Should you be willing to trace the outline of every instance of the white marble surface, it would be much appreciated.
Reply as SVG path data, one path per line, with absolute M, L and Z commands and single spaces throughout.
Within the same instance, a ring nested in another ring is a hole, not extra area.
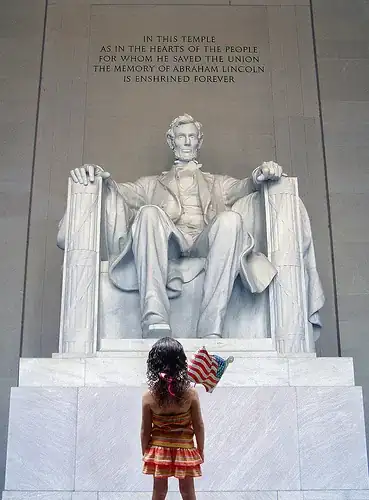
M 288 360 L 281 358 L 235 358 L 235 361 L 229 365 L 226 372 L 219 383 L 219 387 L 236 387 L 259 386 L 289 386 L 288 373 Z
M 68 352 L 87 353 L 96 352 L 97 348 L 99 294 L 100 246 L 100 234 L 102 214 L 102 178 L 97 176 L 94 182 L 90 182 L 85 186 L 68 179 L 68 192 L 66 213 L 59 227 L 58 244 L 62 243 L 64 250 L 60 319 L 59 352 Z
M 289 359 L 289 377 L 291 386 L 354 386 L 354 370 L 352 358 L 316 358 L 314 359 Z
M 286 359 L 270 358 L 238 358 L 233 363 L 228 366 L 227 371 L 219 383 L 219 387 L 276 386 L 288 386 L 288 363 Z M 98 387 L 101 386 L 120 385 L 129 386 L 144 386 L 146 383 L 146 358 L 136 358 L 90 359 L 86 359 L 86 372 L 85 385 Z
M 85 385 L 97 387 L 104 386 L 131 386 L 135 387 L 144 386 L 146 383 L 146 357 L 137 357 L 131 358 L 128 357 L 124 358 L 117 358 L 109 359 L 97 358 L 86 359 L 86 366 Z
M 177 340 L 182 344 L 186 352 L 193 352 L 205 345 L 208 350 L 216 352 L 231 351 L 235 350 L 240 351 L 272 351 L 276 352 L 273 346 L 271 338 L 255 339 L 196 339 L 178 338 Z M 101 339 L 100 344 L 100 351 L 140 351 L 149 352 L 149 351 L 156 340 L 140 339 Z
M 241 492 L 237 491 L 221 492 L 197 492 L 197 500 L 369 500 L 369 490 L 315 490 L 313 491 L 251 491 Z M 151 491 L 143 492 L 109 492 L 105 491 L 95 492 L 64 492 L 50 491 L 46 492 L 16 491 L 5 491 L 1 500 L 105 500 L 151 500 Z M 167 496 L 167 500 L 179 500 L 179 492 L 170 491 Z
M 5 486 L 7 490 L 74 490 L 74 475 L 77 405 L 77 389 L 67 388 L 13 388 L 11 395 L 7 461 Z
M 48 492 L 42 491 L 4 491 L 2 495 L 2 500 L 52 500 L 72 500 L 72 492 L 47 491 Z
M 303 496 L 304 500 L 369 500 L 369 490 L 322 490 L 318 491 L 304 491 Z
M 138 388 L 109 387 L 102 388 L 81 388 L 79 391 L 76 465 L 75 489 L 83 491 L 115 490 L 120 491 L 150 491 L 152 479 L 141 472 L 142 466 L 139 437 L 140 433 L 141 398 L 142 390 Z
M 45 492 L 17 491 L 4 491 L 3 494 L 2 500 L 98 500 L 98 492 L 72 492 L 68 491 L 64 492 L 52 491 Z
M 309 491 L 278 491 L 278 500 L 369 500 L 369 490 L 311 490 Z
M 38 359 L 22 358 L 19 371 L 19 385 L 24 387 L 29 386 L 94 386 L 125 385 L 140 386 L 145 383 L 145 376 L 147 351 L 127 351 L 103 356 L 72 359 L 67 358 L 51 359 L 42 358 Z M 255 355 L 251 357 L 234 351 L 219 351 L 223 357 L 235 355 L 235 362 L 229 366 L 227 373 L 221 382 L 219 386 L 278 386 L 282 385 L 299 386 L 354 386 L 354 378 L 352 358 L 294 358 L 279 356 L 267 357 Z M 188 357 L 191 358 L 192 352 L 188 352 Z
M 304 500 L 303 497 L 303 492 L 301 491 L 280 491 L 276 494 L 278 495 L 278 500 Z
M 301 476 L 301 487 L 306 490 L 313 489 L 353 489 L 368 488 L 368 473 L 363 409 L 362 392 L 359 387 L 333 388 L 320 387 L 306 388 L 296 388 L 297 397 Z
M 267 250 L 267 256 L 277 270 L 277 274 L 269 287 L 269 294 L 270 328 L 271 336 L 275 341 L 278 352 L 315 352 L 315 347 L 309 317 L 311 313 L 308 305 L 311 298 L 319 297 L 319 291 L 308 287 L 310 273 L 306 266 L 305 255 L 313 251 L 313 242 L 307 253 L 303 241 L 301 228 L 305 228 L 304 237 L 308 234 L 304 225 L 302 217 L 302 203 L 299 197 L 297 179 L 283 177 L 279 183 L 262 184 L 262 189 L 265 211 L 265 219 Z M 316 287 L 322 293 L 321 286 L 318 282 Z M 316 260 L 311 254 L 311 260 Z M 325 304 L 323 298 L 321 305 Z
M 98 493 L 96 492 L 72 492 L 72 496 L 71 500 L 98 500 Z
M 218 352 L 222 357 L 226 357 L 230 355 L 234 356 L 236 354 L 238 358 L 285 358 L 296 357 L 290 354 L 287 356 L 276 353 L 276 351 L 238 351 L 236 348 L 231 350 L 219 350 Z M 128 351 L 100 351 L 96 353 L 96 357 L 101 358 L 125 357 L 129 356 L 130 357 L 134 356 L 137 357 L 147 357 L 148 352 L 140 351 L 135 352 L 133 351 L 126 352 Z M 312 353 L 302 353 L 297 357 L 308 358 L 314 358 L 317 356 Z M 53 357 L 59 358 L 68 357 L 66 355 L 53 354 Z M 191 356 L 194 351 L 188 351 L 187 349 L 186 354 L 187 356 Z
M 197 492 L 196 495 L 197 500 L 277 500 L 277 493 L 269 491 L 263 492 L 246 492 L 232 491 L 230 492 Z M 170 492 L 168 496 L 168 500 L 177 500 L 178 498 L 174 492 Z
M 218 498 L 222 500 L 254 500 L 256 492 L 279 491 L 278 500 L 369 500 L 368 492 L 349 492 L 351 488 L 369 488 L 368 479 L 361 389 L 354 387 L 275 387 L 218 387 L 211 396 L 199 387 L 207 435 L 206 460 L 203 468 L 204 477 L 196 481 L 199 499 Z M 124 500 L 129 492 L 151 492 L 151 478 L 142 474 L 139 439 L 142 387 L 114 387 L 56 388 L 15 388 L 12 394 L 8 459 L 6 483 L 7 490 L 34 491 L 76 491 L 74 498 L 62 497 L 57 500 L 97 500 L 94 492 L 113 490 Z M 300 489 L 315 488 L 321 490 L 346 489 L 345 496 L 339 491 L 305 493 L 302 499 Z M 173 494 L 177 491 L 177 484 L 172 481 L 169 486 Z M 237 493 L 238 497 L 228 497 L 226 493 Z M 19 500 L 25 500 L 29 497 L 20 495 Z M 38 500 L 37 496 L 31 495 L 30 500 Z M 16 496 L 3 499 L 18 500 Z M 264 500 L 277 500 L 274 496 Z
M 229 387 L 286 386 L 354 386 L 353 363 L 351 358 L 291 358 L 276 355 L 272 357 L 256 356 L 244 356 L 245 352 L 229 351 L 218 351 L 214 348 L 209 352 L 219 352 L 225 358 L 231 355 L 235 356 L 235 362 L 230 364 L 225 375 L 218 386 Z M 31 386 L 73 386 L 80 387 L 87 386 L 92 387 L 117 386 L 121 385 L 139 387 L 146 383 L 146 367 L 147 351 L 140 350 L 106 354 L 106 357 L 100 356 L 75 359 L 64 358 L 52 359 L 22 359 L 19 370 L 19 385 L 24 387 Z M 188 358 L 192 357 L 192 352 L 187 352 Z
M 37 358 L 20 358 L 19 375 L 19 386 L 63 386 L 68 387 L 83 386 L 85 377 L 85 359 L 59 359 Z
M 209 397 L 205 394 L 203 398 L 203 410 L 207 433 L 206 460 L 203 468 L 204 476 L 198 482 L 198 491 L 231 491 L 296 489 L 300 488 L 297 431 L 297 419 L 294 388 L 284 387 L 264 387 L 262 388 L 219 388 Z
M 102 492 L 100 493 L 99 494 L 99 500 L 151 500 L 152 497 L 150 492 L 136 492 L 138 493 L 130 492 Z M 166 500 L 169 500 L 168 495 Z
M 262 388 L 218 388 L 211 396 L 200 391 L 206 424 L 207 440 L 206 462 L 204 466 L 204 477 L 197 481 L 199 491 L 237 491 L 299 488 L 299 473 L 297 431 L 297 420 L 294 389 L 288 387 Z M 83 388 L 79 390 L 79 409 L 77 445 L 76 490 L 105 490 L 112 487 L 117 491 L 150 491 L 152 479 L 142 475 L 139 442 L 141 390 L 137 388 Z
M 239 351 L 236 349 L 231 350 L 223 351 L 217 351 L 222 357 L 235 356 L 235 354 L 237 358 L 261 357 L 260 358 L 268 357 L 269 358 L 279 358 L 285 356 L 281 356 L 274 351 Z M 137 357 L 142 357 L 146 359 L 148 355 L 148 352 L 142 351 L 111 351 L 109 352 L 98 352 L 96 355 L 97 358 L 114 358 Z M 193 355 L 195 351 L 188 351 L 187 349 L 186 354 L 189 359 Z M 216 352 L 212 351 L 208 350 L 211 352 Z
M 197 500 L 277 500 L 277 492 L 233 492 L 197 492 L 196 495 Z M 109 492 L 101 492 L 99 495 L 99 500 L 151 500 L 151 492 L 131 493 Z M 169 492 L 165 500 L 179 500 L 179 493 L 175 492 Z

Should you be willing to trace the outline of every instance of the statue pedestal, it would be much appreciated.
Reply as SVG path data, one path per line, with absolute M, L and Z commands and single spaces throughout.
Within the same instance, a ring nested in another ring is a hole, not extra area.
M 355 387 L 352 360 L 348 358 L 317 358 L 313 355 L 283 356 L 269 349 L 251 351 L 228 342 L 214 340 L 218 343 L 216 352 L 234 354 L 235 360 L 212 395 L 199 388 L 206 427 L 206 462 L 203 467 L 203 478 L 196 481 L 199 500 L 361 500 L 369 500 L 369 489 L 362 396 L 361 388 Z M 142 500 L 150 498 L 152 479 L 141 474 L 140 439 L 141 396 L 145 383 L 145 364 L 150 341 L 126 341 L 125 349 L 118 352 L 101 352 L 94 356 L 77 358 L 56 356 L 52 359 L 22 359 L 20 366 L 20 387 L 12 389 L 5 490 L 2 500 Z M 179 497 L 176 480 L 170 480 L 169 500 Z M 184 342 L 187 351 L 196 349 L 198 341 Z M 215 352 L 210 343 L 206 342 L 209 351 Z

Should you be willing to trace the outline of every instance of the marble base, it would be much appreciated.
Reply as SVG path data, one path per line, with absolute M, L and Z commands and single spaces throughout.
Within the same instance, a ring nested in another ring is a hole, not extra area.
M 352 358 L 317 358 L 313 356 L 282 356 L 272 351 L 263 338 L 251 342 L 261 350 L 250 351 L 250 341 L 235 342 L 227 339 L 206 344 L 210 351 L 236 356 L 213 395 L 199 388 L 207 434 L 206 455 L 202 478 L 196 481 L 199 500 L 369 500 L 369 487 L 362 396 L 361 389 L 354 386 Z M 138 340 L 119 341 L 124 349 L 82 358 L 58 357 L 51 359 L 21 359 L 19 376 L 20 387 L 12 390 L 6 475 L 6 490 L 2 500 L 150 500 L 152 478 L 142 475 L 139 438 L 140 426 L 141 396 L 144 389 L 147 352 L 151 344 Z M 170 480 L 168 500 L 179 498 L 178 482 Z M 199 341 L 187 339 L 184 343 L 188 355 L 200 346 Z
M 306 386 L 314 387 L 321 386 L 325 387 L 334 386 L 339 387 L 354 386 L 354 378 L 353 363 L 351 358 L 289 358 L 276 355 L 272 357 L 243 357 L 242 352 L 214 350 L 223 356 L 234 355 L 236 360 L 229 366 L 225 375 L 220 382 L 219 387 L 291 386 L 291 387 Z M 80 387 L 129 386 L 140 387 L 145 384 L 147 351 L 126 351 L 124 357 L 122 352 L 118 357 L 92 357 L 72 359 L 65 358 L 43 359 L 30 359 L 24 358 L 20 359 L 19 382 L 20 387 Z
M 34 492 L 4 491 L 2 499 L 5 500 L 70 500 L 98 500 L 98 492 L 60 492 L 56 491 L 50 492 Z
M 237 350 L 237 352 L 250 351 L 258 352 L 259 351 L 267 351 L 276 352 L 271 338 L 247 339 L 230 339 L 226 338 L 222 339 L 196 339 L 178 338 L 186 352 L 192 352 L 197 350 L 204 345 L 210 350 L 220 352 Z M 99 345 L 99 351 L 104 352 L 115 352 L 119 351 L 128 352 L 144 352 L 148 353 L 154 343 L 157 339 L 150 340 L 148 339 L 101 339 Z
M 197 500 L 369 500 L 369 490 L 328 490 L 318 491 L 279 491 L 257 492 L 197 492 Z M 54 500 L 151 500 L 151 493 L 147 492 L 59 492 L 55 491 L 51 492 L 31 492 L 5 491 L 3 494 L 3 500 L 50 500 L 51 497 Z M 178 500 L 180 495 L 176 492 L 169 492 L 166 500 Z
M 196 482 L 198 491 L 216 498 L 248 499 L 250 492 L 317 490 L 364 490 L 369 489 L 361 388 L 355 387 L 313 387 L 263 386 L 259 387 L 219 387 L 210 395 L 199 389 L 207 431 L 206 460 L 203 469 L 203 477 Z M 97 387 L 72 388 L 54 387 L 22 387 L 12 389 L 6 479 L 6 489 L 22 491 L 99 492 L 99 499 L 110 500 L 108 492 L 116 492 L 112 499 L 141 498 L 133 495 L 151 490 L 151 477 L 142 476 L 139 437 L 142 387 Z M 5 496 L 5 500 L 22 500 L 27 497 Z M 175 481 L 170 482 L 171 491 L 178 489 Z M 299 500 L 290 494 L 285 500 Z M 131 492 L 133 497 L 124 497 L 123 493 Z M 326 500 L 317 496 L 307 500 Z M 236 495 L 240 496 L 221 496 L 221 493 Z
M 74 490 L 75 452 L 75 447 L 77 427 L 77 389 L 57 387 L 53 388 L 13 388 L 11 392 L 5 487 L 10 490 Z

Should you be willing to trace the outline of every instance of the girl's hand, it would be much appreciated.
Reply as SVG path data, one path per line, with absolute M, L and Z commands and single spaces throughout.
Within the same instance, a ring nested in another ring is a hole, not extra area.
M 204 463 L 204 451 L 202 450 L 198 450 L 202 460 Z

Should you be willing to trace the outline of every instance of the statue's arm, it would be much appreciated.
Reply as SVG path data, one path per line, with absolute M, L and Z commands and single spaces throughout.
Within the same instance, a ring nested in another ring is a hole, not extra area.
M 135 182 L 130 182 L 118 184 L 111 177 L 109 173 L 108 175 L 104 177 L 104 188 L 106 192 L 115 193 L 121 196 L 124 204 L 128 209 L 129 213 L 134 214 L 139 208 L 147 203 L 147 197 L 144 179 L 140 179 Z M 66 222 L 66 213 L 63 217 L 59 223 L 57 238 L 57 245 L 60 249 L 65 250 Z M 86 167 L 82 167 L 71 172 L 71 180 L 82 185 L 83 181 L 79 182 L 75 172 L 82 175 Z M 112 195 L 114 197 L 104 196 L 107 210 L 112 209 L 111 205 L 111 201 L 116 199 L 116 195 Z
M 224 176 L 222 184 L 223 196 L 225 203 L 225 205 L 229 207 L 233 206 L 235 202 L 244 197 L 250 194 L 258 189 L 254 182 L 252 178 L 246 178 L 241 180 L 233 178 L 228 176 Z
M 120 183 L 121 184 L 114 183 L 116 188 L 118 192 L 122 197 L 124 201 L 130 209 L 135 211 L 148 203 L 147 191 L 145 187 L 144 179 L 140 179 L 136 182 L 132 182 Z M 107 183 L 107 187 L 114 181 L 108 180 Z
M 237 201 L 247 195 L 259 190 L 263 182 L 270 181 L 278 181 L 283 174 L 283 168 L 278 164 L 272 161 L 268 161 L 263 163 L 253 171 L 251 177 L 240 180 L 225 176 L 223 182 L 223 194 L 226 206 L 232 206 Z

